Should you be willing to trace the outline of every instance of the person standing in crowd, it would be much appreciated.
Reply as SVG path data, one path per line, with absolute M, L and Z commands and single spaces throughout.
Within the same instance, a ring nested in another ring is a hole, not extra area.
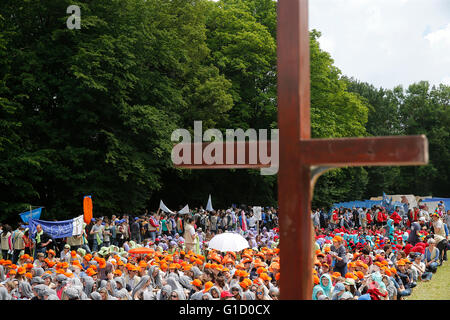
M 247 220 L 248 222 L 248 226 L 251 230 L 252 229 L 256 228 L 256 217 L 254 216 L 253 211 L 250 211 L 249 214 L 249 216 Z
M 12 236 L 13 242 L 13 255 L 12 260 L 14 264 L 16 264 L 18 260 L 20 252 L 25 249 L 25 243 L 23 239 L 24 233 L 24 229 L 25 229 L 23 225 L 19 225 L 17 230 L 14 231 Z
M 108 219 L 104 219 L 105 223 L 103 231 L 103 246 L 108 247 L 110 246 L 111 242 L 111 238 L 112 234 L 110 224 Z M 74 250 L 76 250 L 75 248 Z
M 320 214 L 318 209 L 314 210 L 312 210 L 311 216 L 313 224 L 313 227 L 316 229 L 320 228 Z
M 155 213 L 152 212 L 149 219 L 149 224 L 148 228 L 150 236 L 152 242 L 154 242 L 156 238 L 156 234 L 158 227 L 159 224 L 155 216 Z
M 24 252 L 25 254 L 32 255 L 32 251 L 34 247 L 33 241 L 30 237 L 29 233 L 29 229 L 27 227 L 24 231 L 23 240 L 25 245 Z
M 78 234 L 80 235 L 74 235 L 70 237 L 67 237 L 66 242 L 66 244 L 68 244 L 72 250 L 76 251 L 83 246 L 83 234 Z
M 218 219 L 216 211 L 212 211 L 210 214 L 209 219 L 209 226 L 206 226 L 210 228 L 209 229 L 213 234 L 217 234 L 217 223 Z
M 341 275 L 345 275 L 347 272 L 347 253 L 346 248 L 343 243 L 343 238 L 339 236 L 335 236 L 332 241 L 333 241 L 333 245 L 331 247 L 331 254 L 333 258 L 333 262 L 334 266 L 333 270 L 340 273 Z
M 131 238 L 132 241 L 140 242 L 141 241 L 140 232 L 140 227 L 139 218 L 137 217 L 135 217 L 132 221 L 130 226 Z
M 184 231 L 184 222 L 181 214 L 177 214 L 176 223 L 176 232 L 181 236 L 183 235 Z M 198 221 L 197 219 L 196 221 Z
M 444 224 L 441 219 L 437 213 L 432 213 L 431 216 L 434 235 L 434 239 L 437 245 L 436 246 L 439 251 L 439 265 L 442 265 L 444 258 L 445 255 L 446 257 L 446 252 L 448 245 L 447 236 L 445 232 Z
M 177 228 L 176 224 L 175 215 L 176 214 L 172 213 L 170 215 L 169 221 L 170 229 L 170 233 L 173 238 L 177 232 Z
M 43 253 L 45 254 L 47 250 L 52 248 L 53 246 L 52 244 L 53 240 L 48 233 L 45 232 L 40 224 L 36 225 L 35 243 L 34 247 L 35 247 L 34 255 L 34 259 L 36 259 L 37 252 L 38 253 Z
M 4 225 L 2 229 L 1 240 L 1 247 L 2 255 L 3 259 L 10 259 L 12 255 L 11 256 L 12 248 L 12 240 L 11 238 L 12 234 L 12 230 L 11 226 L 7 225 Z
M 103 231 L 104 227 L 102 224 L 103 219 L 101 218 L 97 218 L 90 232 L 90 233 L 94 238 L 92 247 L 92 251 L 99 251 L 102 245 L 103 241 Z
M 411 231 L 409 234 L 409 236 L 407 242 L 413 246 L 415 246 L 419 241 L 420 243 L 420 232 L 423 228 L 425 225 L 425 219 L 424 217 L 420 217 L 419 219 L 418 217 L 418 221 L 413 221 L 410 226 L 411 226 Z
M 359 221 L 360 225 L 364 232 L 365 229 L 366 231 L 367 225 L 367 209 L 365 208 L 363 208 L 358 211 L 359 215 Z
M 196 232 L 194 228 L 194 220 L 192 217 L 188 217 L 186 221 L 186 223 L 184 235 L 186 250 L 189 251 L 193 251 L 194 249 L 194 244 L 196 237 Z

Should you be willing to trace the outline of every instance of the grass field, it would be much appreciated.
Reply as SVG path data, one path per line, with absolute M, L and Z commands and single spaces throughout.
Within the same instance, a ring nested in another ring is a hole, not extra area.
M 443 265 L 439 267 L 437 271 L 429 282 L 419 282 L 417 286 L 414 288 L 411 296 L 407 297 L 407 300 L 450 300 L 450 261 L 444 261 Z

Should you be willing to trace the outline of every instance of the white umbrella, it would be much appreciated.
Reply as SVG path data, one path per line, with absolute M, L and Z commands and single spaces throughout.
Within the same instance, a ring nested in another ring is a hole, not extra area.
M 237 233 L 226 232 L 217 235 L 212 238 L 209 242 L 208 248 L 218 250 L 224 252 L 230 251 L 237 252 L 249 247 L 248 241 L 244 237 Z

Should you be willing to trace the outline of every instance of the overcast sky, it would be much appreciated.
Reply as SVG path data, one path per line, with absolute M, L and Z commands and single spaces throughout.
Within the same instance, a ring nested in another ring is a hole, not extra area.
M 376 87 L 391 88 L 400 84 L 406 88 L 409 84 L 423 80 L 427 80 L 432 84 L 444 83 L 450 86 L 450 0 L 309 0 L 309 28 L 321 31 L 322 36 L 319 40 L 322 49 L 330 53 L 337 67 L 341 70 L 343 74 L 372 84 Z

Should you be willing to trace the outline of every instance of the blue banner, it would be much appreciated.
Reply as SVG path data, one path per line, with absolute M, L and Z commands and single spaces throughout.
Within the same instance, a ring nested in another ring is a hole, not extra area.
M 81 234 L 83 230 L 83 215 L 73 219 L 62 221 L 48 221 L 33 219 L 32 218 L 28 220 L 30 233 L 33 238 L 35 237 L 37 225 L 41 225 L 42 229 L 53 238 L 63 238 Z
M 40 219 L 42 208 L 43 207 L 32 210 L 24 212 L 19 214 L 21 218 L 24 223 L 28 223 L 28 222 L 30 218 L 35 219 Z

